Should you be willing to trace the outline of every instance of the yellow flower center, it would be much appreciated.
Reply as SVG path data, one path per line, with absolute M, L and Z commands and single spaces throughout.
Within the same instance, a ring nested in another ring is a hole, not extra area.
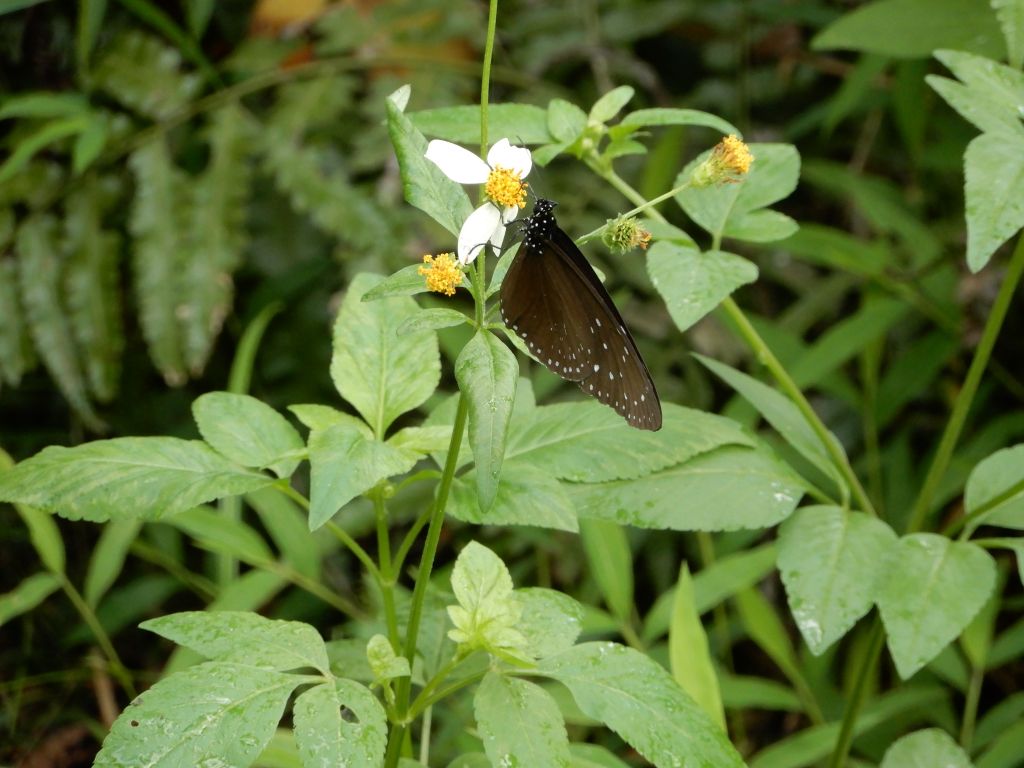
M 453 253 L 444 253 L 436 256 L 436 257 L 428 254 L 423 256 L 424 266 L 419 267 L 418 274 L 425 277 L 426 286 L 429 290 L 449 296 L 455 295 L 455 290 L 462 282 L 463 272 L 453 257 Z
M 747 145 L 735 135 L 729 135 L 720 142 L 716 149 L 720 154 L 722 163 L 732 172 L 739 175 L 744 175 L 749 171 L 753 157 Z
M 498 205 L 504 207 L 513 207 L 524 208 L 526 201 L 526 189 L 528 184 L 522 181 L 519 172 L 499 166 L 495 166 L 489 175 L 485 185 L 485 191 L 488 197 Z
M 697 188 L 705 187 L 718 184 L 739 182 L 749 171 L 754 158 L 747 145 L 735 135 L 729 135 L 718 143 L 704 162 L 694 170 L 691 176 L 691 184 Z

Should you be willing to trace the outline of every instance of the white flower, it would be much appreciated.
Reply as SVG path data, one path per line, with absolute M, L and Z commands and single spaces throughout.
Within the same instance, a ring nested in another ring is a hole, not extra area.
M 525 205 L 527 183 L 522 181 L 532 168 L 532 157 L 528 148 L 511 146 L 507 138 L 502 138 L 489 149 L 486 162 L 468 150 L 447 141 L 433 140 L 428 144 L 425 157 L 435 163 L 449 179 L 464 184 L 484 184 L 489 200 L 475 210 L 465 221 L 460 231 L 458 241 L 458 259 L 461 264 L 471 263 L 488 242 L 496 249 L 500 249 L 507 225 L 511 223 Z

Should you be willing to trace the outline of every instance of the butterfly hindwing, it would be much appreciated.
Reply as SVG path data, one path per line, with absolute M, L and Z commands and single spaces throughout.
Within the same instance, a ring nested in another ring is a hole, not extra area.
M 501 291 L 502 314 L 506 325 L 520 336 L 537 359 L 556 374 L 577 384 L 583 392 L 612 407 L 634 427 L 651 430 L 660 429 L 662 420 L 660 403 L 654 384 L 630 334 L 607 292 L 576 245 L 557 225 L 551 212 L 554 203 L 539 199 L 533 213 L 526 221 L 526 236 L 503 281 Z

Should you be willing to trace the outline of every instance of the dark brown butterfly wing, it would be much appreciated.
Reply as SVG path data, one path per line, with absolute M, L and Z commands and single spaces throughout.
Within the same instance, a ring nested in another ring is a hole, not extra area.
M 556 374 L 577 384 L 583 392 L 612 407 L 634 427 L 649 430 L 660 429 L 662 422 L 661 406 L 653 381 L 624 322 L 594 271 L 573 242 L 556 224 L 546 201 L 538 201 L 534 213 L 526 222 L 527 235 L 503 280 L 501 290 L 501 309 L 504 322 L 523 339 L 534 356 Z

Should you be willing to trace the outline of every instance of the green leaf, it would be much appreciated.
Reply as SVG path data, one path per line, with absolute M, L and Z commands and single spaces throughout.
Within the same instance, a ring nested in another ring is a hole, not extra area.
M 776 552 L 775 544 L 766 544 L 756 548 L 725 556 L 696 574 L 693 579 L 695 609 L 702 614 L 712 609 L 737 593 L 762 581 L 775 568 Z M 652 643 L 669 631 L 670 619 L 674 606 L 675 586 L 660 595 L 646 616 L 642 636 L 645 642 Z
M 545 658 L 572 647 L 579 635 L 582 627 L 583 609 L 582 605 L 569 596 L 551 589 L 534 587 L 516 590 L 514 594 L 522 606 L 522 614 L 518 628 L 526 638 L 527 646 L 531 656 L 535 658 Z
M 8 96 L 0 104 L 0 120 L 12 118 L 47 118 L 66 117 L 88 111 L 88 101 L 80 92 L 41 92 L 24 92 Z
M 968 239 L 967 263 L 972 272 L 977 272 L 985 266 L 997 248 L 1019 231 L 1024 224 L 1024 135 L 994 134 L 982 134 L 971 141 L 964 156 L 965 172 L 965 187 Z
M 392 296 L 402 296 L 413 295 L 428 292 L 424 276 L 418 272 L 423 264 L 414 264 L 402 268 L 368 290 L 362 297 L 362 301 L 373 301 Z M 461 286 L 471 291 L 472 285 L 465 274 L 462 280 Z
M 482 331 L 475 334 L 460 353 L 455 365 L 455 375 L 463 396 L 469 400 L 469 440 L 474 456 L 476 485 L 480 509 L 485 513 L 492 506 L 497 495 L 518 376 L 518 364 L 513 353 L 491 332 Z
M 133 276 L 141 326 L 152 360 L 170 385 L 181 385 L 187 378 L 182 349 L 182 335 L 177 315 L 180 299 L 177 287 L 183 268 L 184 197 L 185 183 L 182 173 L 172 163 L 164 134 L 159 134 L 133 153 L 128 161 L 136 179 L 136 192 L 129 226 L 133 237 Z
M 101 154 L 106 145 L 108 134 L 108 119 L 103 113 L 93 113 L 86 125 L 74 140 L 72 147 L 72 173 L 78 176 L 88 169 Z
M 353 680 L 339 679 L 331 683 L 320 684 L 302 693 L 296 700 L 294 706 L 294 720 L 295 738 L 304 768 L 334 768 L 338 766 L 381 766 L 387 745 L 387 720 L 383 707 L 368 689 Z M 355 722 L 343 716 L 342 707 L 353 714 Z
M 370 638 L 366 646 L 366 655 L 368 663 L 376 681 L 386 680 L 401 677 L 408 677 L 412 674 L 408 659 L 397 655 L 389 640 L 384 635 L 378 634 Z
M 464 652 L 479 649 L 505 658 L 520 659 L 526 644 L 526 637 L 517 629 L 523 608 L 513 593 L 513 584 L 508 569 L 499 557 L 489 549 L 472 541 L 463 548 L 456 561 L 451 576 L 452 590 L 459 605 L 447 607 L 454 628 L 447 634 Z
M 969 531 L 983 524 L 1024 530 L 1024 444 L 998 450 L 978 463 L 969 476 L 966 484 L 964 498 L 965 513 L 978 516 L 969 522 Z
M 731 675 L 723 672 L 719 680 L 723 702 L 727 708 L 736 710 L 761 709 L 788 712 L 802 712 L 803 706 L 796 694 L 786 685 L 775 681 L 758 677 Z
M 589 115 L 589 121 L 600 123 L 606 123 L 618 114 L 635 95 L 635 90 L 629 86 L 619 86 L 604 94 L 592 105 Z
M 493 503 L 485 510 L 481 509 L 475 479 L 476 469 L 454 480 L 446 513 L 456 519 L 479 525 L 527 525 L 576 532 L 579 526 L 574 506 L 563 484 L 543 469 L 517 460 L 505 460 L 502 466 L 502 474 Z
M 86 115 L 76 115 L 68 118 L 56 119 L 44 124 L 20 140 L 6 159 L 0 165 L 0 184 L 6 184 L 25 168 L 34 156 L 49 145 L 79 133 L 90 123 Z
M 703 253 L 697 248 L 661 240 L 653 245 L 648 254 L 647 269 L 653 285 L 662 297 L 670 314 L 680 331 L 686 331 L 741 286 L 756 281 L 759 271 L 753 263 L 732 253 L 716 250 Z
M 29 330 L 44 364 L 63 395 L 88 428 L 97 432 L 103 431 L 105 425 L 93 409 L 86 392 L 86 384 L 78 361 L 73 333 L 62 300 L 62 274 L 64 267 L 58 245 L 56 220 L 50 215 L 33 215 L 26 219 L 18 229 L 16 244 L 18 254 L 21 297 L 28 320 Z
M 303 440 L 295 429 L 283 416 L 269 406 L 251 396 L 224 392 L 209 392 L 196 399 L 191 408 L 202 438 L 228 459 L 243 466 L 258 468 L 268 467 L 280 477 L 290 477 L 300 462 L 298 458 L 281 458 L 304 448 Z
M 1011 133 L 1020 134 L 1024 132 L 1017 106 L 1024 95 L 1024 75 L 1016 69 L 997 63 L 986 57 L 973 55 L 962 51 L 942 50 L 935 52 L 935 56 L 959 78 L 962 83 L 936 76 L 928 76 L 926 80 L 962 117 L 986 132 Z
M 688 566 L 684 561 L 675 590 L 671 624 L 669 631 L 669 658 L 673 677 L 679 684 L 725 733 L 726 726 L 721 692 L 709 649 L 707 636 L 702 625 Z
M 645 528 L 711 531 L 769 527 L 786 518 L 794 509 L 803 493 L 804 485 L 788 468 L 766 450 L 737 447 L 725 447 L 697 457 L 681 465 L 639 479 L 573 487 L 570 492 L 581 517 L 592 517 Z
M 879 54 L 897 58 L 926 58 L 939 48 L 966 50 L 1001 59 L 1004 50 L 998 25 L 994 15 L 986 4 L 973 0 L 876 0 L 842 16 L 816 36 L 811 44 L 814 50 L 846 49 Z
M 192 374 L 198 376 L 205 367 L 218 334 L 232 305 L 234 291 L 233 276 L 241 263 L 248 240 L 246 225 L 247 205 L 252 182 L 248 156 L 252 144 L 248 114 L 235 104 L 230 103 L 211 112 L 204 132 L 211 156 L 201 175 L 188 181 L 189 202 L 185 246 L 181 255 L 180 291 L 188 311 L 179 313 L 185 362 Z
M 990 0 L 1002 29 L 1008 53 L 1009 65 L 1018 71 L 1024 63 L 1024 3 L 1019 0 Z
M 18 261 L 14 259 L 2 259 L 0 263 L 0 381 L 16 387 L 20 384 L 22 377 L 34 363 L 33 350 L 27 327 L 28 322 L 18 296 L 18 284 L 19 268 Z M 5 214 L 0 211 L 0 229 L 3 228 Z M 13 216 L 8 209 L 3 209 L 8 215 L 13 229 Z M 6 238 L 0 238 L 1 242 Z
M 309 458 L 311 467 L 309 525 L 310 530 L 316 530 L 332 518 L 337 511 L 354 498 L 366 492 L 386 478 L 406 472 L 415 464 L 416 459 L 405 452 L 374 439 L 365 437 L 359 430 L 348 424 L 338 424 L 322 430 L 313 430 L 309 442 Z
M 536 408 L 519 418 L 512 419 L 505 459 L 530 463 L 551 476 L 575 482 L 595 482 L 624 479 L 635 479 L 675 465 L 724 445 L 754 446 L 753 440 L 738 424 L 722 417 L 663 402 L 663 428 L 657 432 L 633 429 L 612 410 L 591 399 Z
M 67 301 L 69 317 L 90 388 L 100 402 L 109 402 L 116 396 L 121 372 L 120 360 L 124 344 L 120 274 L 121 235 L 102 229 L 101 189 L 92 176 L 84 180 L 81 189 L 68 197 L 66 204 L 65 227 L 68 256 L 63 277 L 63 290 Z
M 1024 751 L 1024 721 L 1017 721 L 1000 734 L 993 742 L 991 746 L 977 759 L 976 764 L 977 768 L 1012 768 L 1019 763 L 1019 757 Z
M 546 111 L 534 105 L 510 103 L 488 105 L 488 131 L 491 142 L 501 138 L 508 138 L 513 145 L 545 143 L 552 137 L 548 134 Z M 478 106 L 457 106 L 431 109 L 410 113 L 408 117 L 412 124 L 426 135 L 472 146 L 480 146 L 480 110 Z
M 175 515 L 169 520 L 170 524 L 185 532 L 202 546 L 213 551 L 226 553 L 244 562 L 260 566 L 268 564 L 274 560 L 273 554 L 260 534 L 241 519 L 237 519 L 218 513 L 207 507 L 197 507 Z
M 288 408 L 302 424 L 311 430 L 323 430 L 335 425 L 342 424 L 348 425 L 356 429 L 367 439 L 372 439 L 374 433 L 361 419 L 328 406 L 316 404 L 299 404 L 288 406 Z
M 730 221 L 725 231 L 725 236 L 744 241 L 762 243 L 783 240 L 793 235 L 799 228 L 799 224 L 789 216 L 773 210 L 756 210 Z
M 33 547 L 48 570 L 56 574 L 64 574 L 66 565 L 66 556 L 64 544 L 59 529 L 51 515 L 38 509 L 31 507 L 19 505 L 16 510 L 29 530 L 29 534 Z
M 786 629 L 772 605 L 757 588 L 749 588 L 737 594 L 735 601 L 741 621 L 748 635 L 772 660 L 786 676 L 797 690 L 806 687 L 797 658 Z
M 710 358 L 695 354 L 694 357 L 725 381 L 747 400 L 784 439 L 815 466 L 833 479 L 841 487 L 846 487 L 833 464 L 826 448 L 793 402 L 772 388 L 743 373 Z M 833 434 L 829 434 L 835 445 L 841 448 Z
M 653 108 L 634 111 L 625 117 L 618 126 L 612 128 L 613 132 L 618 127 L 633 129 L 651 126 L 663 126 L 676 125 L 699 126 L 711 128 L 724 135 L 730 135 L 742 136 L 741 132 L 732 124 L 713 114 L 697 110 L 672 108 Z
M 108 522 L 104 527 L 90 559 L 83 590 L 86 603 L 94 609 L 120 574 L 130 546 L 136 539 L 142 526 L 141 522 L 136 520 L 120 520 Z
M 202 38 L 214 11 L 216 0 L 184 0 L 185 11 L 188 24 L 188 29 L 191 35 L 198 40 Z
M 590 570 L 606 603 L 620 623 L 629 625 L 633 612 L 633 560 L 628 538 L 621 526 L 604 520 L 587 519 L 580 521 L 580 535 Z
M 711 768 L 742 768 L 744 763 L 723 732 L 656 662 L 636 650 L 612 643 L 584 643 L 540 662 L 537 672 L 565 684 L 583 712 L 605 723 L 645 758 L 661 768 L 683 764 Z
M 0 595 L 0 627 L 14 618 L 20 615 L 31 611 L 44 601 L 49 595 L 60 589 L 61 581 L 51 572 L 40 572 L 24 578 L 12 591 Z
M 743 219 L 755 211 L 787 197 L 796 187 L 800 170 L 800 158 L 794 146 L 786 144 L 752 144 L 749 148 L 754 157 L 750 171 L 740 182 L 709 187 L 684 189 L 676 195 L 676 200 L 691 219 L 712 235 L 740 237 Z M 676 186 L 682 185 L 713 150 L 709 150 L 690 162 L 677 177 Z
M 818 656 L 849 631 L 857 621 L 869 611 L 888 572 L 888 559 L 896 544 L 897 536 L 884 522 L 863 513 L 846 511 L 838 507 L 812 506 L 799 509 L 780 526 L 778 541 L 778 565 L 792 614 L 811 652 Z
M 628 764 L 624 762 L 604 747 L 595 744 L 581 743 L 570 743 L 570 751 L 572 758 L 572 768 L 629 768 Z
M 0 500 L 30 504 L 72 519 L 84 519 L 99 522 L 114 519 L 156 520 L 216 499 L 248 492 L 272 483 L 272 478 L 236 467 L 200 441 L 190 441 L 167 437 L 142 437 L 97 441 L 70 448 L 51 446 L 0 475 Z
M 312 579 L 319 579 L 321 570 L 321 552 L 319 546 L 311 546 L 306 513 L 293 501 L 278 490 L 272 487 L 262 489 L 245 496 L 246 503 L 254 509 L 267 532 L 286 561 L 300 573 Z
M 425 309 L 407 319 L 397 331 L 401 335 L 458 326 L 472 321 L 464 313 L 458 310 L 438 307 Z
M 587 125 L 587 114 L 573 103 L 560 99 L 554 99 L 549 102 L 547 113 L 547 127 L 550 135 L 560 142 L 573 142 L 581 135 Z
M 492 765 L 519 765 L 540 768 L 564 768 L 570 764 L 569 744 L 562 716 L 554 699 L 542 688 L 534 683 L 490 671 L 482 680 L 474 695 L 473 704 L 479 734 Z
M 371 287 L 382 282 L 380 276 L 363 273 L 354 278 L 343 302 L 333 332 L 334 353 L 331 364 L 331 375 L 338 392 L 351 403 L 373 429 L 376 436 L 382 438 L 395 418 L 419 406 L 434 392 L 440 377 L 440 360 L 436 334 L 430 331 L 398 335 L 398 327 L 420 311 L 412 298 L 394 297 L 364 304 L 362 297 Z
M 227 765 L 251 765 L 273 734 L 290 695 L 303 678 L 253 666 L 224 662 L 209 662 L 185 669 L 158 682 L 126 708 L 114 724 L 93 764 L 97 768 L 120 768 L 127 765 L 144 765 L 173 767 L 198 766 L 216 759 Z
M 283 671 L 312 667 L 325 674 L 329 674 L 329 665 L 323 640 L 313 626 L 295 621 L 270 620 L 254 613 L 238 611 L 192 611 L 172 614 L 143 622 L 140 627 L 196 651 L 208 659 Z
M 399 163 L 405 199 L 412 205 L 423 211 L 451 233 L 457 237 L 462 225 L 473 209 L 468 197 L 462 187 L 446 177 L 436 165 L 425 158 L 427 140 L 394 103 L 388 99 L 387 104 L 389 133 Z
M 877 600 L 888 638 L 888 644 L 901 678 L 907 679 L 937 655 L 945 646 L 959 635 L 987 600 L 995 585 L 996 569 L 992 556 L 972 543 L 954 542 L 935 534 L 919 533 L 902 537 L 896 546 L 889 577 L 882 587 Z
M 937 728 L 930 728 L 909 734 L 897 740 L 887 750 L 879 768 L 935 768 L 940 765 L 944 768 L 973 768 L 970 759 L 947 733 Z

